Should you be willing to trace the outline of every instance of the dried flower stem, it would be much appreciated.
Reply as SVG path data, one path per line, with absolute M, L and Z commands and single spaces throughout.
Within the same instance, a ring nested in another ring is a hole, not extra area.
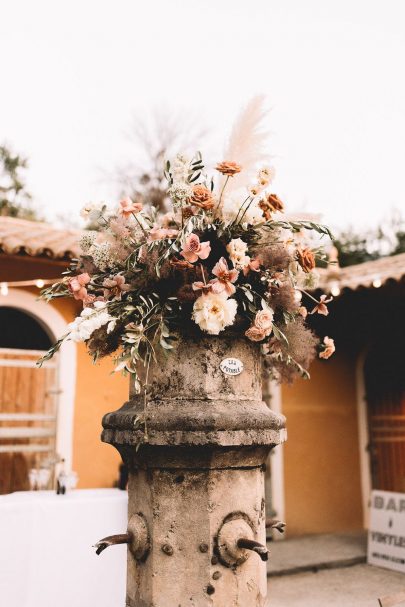
M 146 239 L 147 239 L 148 236 L 146 231 L 139 220 L 137 218 L 135 213 L 132 213 L 133 216 L 137 222 L 143 233 Z
M 203 265 L 200 262 L 201 273 L 202 271 L 202 276 L 204 284 L 205 285 L 207 284 L 206 281 Z
M 305 290 L 297 287 L 297 290 L 301 291 L 302 293 L 306 295 L 317 304 L 321 303 L 309 293 Z
M 219 199 L 218 204 L 215 210 L 217 211 L 218 210 L 221 203 L 222 197 L 226 186 L 229 180 L 230 176 L 228 174 L 226 178 L 226 179 L 222 188 L 221 191 Z
M 253 201 L 253 197 L 252 197 L 249 203 L 244 210 L 243 214 L 242 215 L 237 223 L 240 224 L 247 211 L 251 205 Z M 239 210 L 238 215 L 235 221 L 235 224 L 238 218 L 240 210 L 242 209 L 247 199 L 248 201 L 249 197 L 248 197 L 241 206 L 241 207 Z
M 234 225 L 235 225 L 238 219 L 239 215 L 245 204 L 249 199 L 250 197 L 248 196 L 242 203 L 240 207 L 239 208 L 237 215 L 235 219 L 232 223 Z

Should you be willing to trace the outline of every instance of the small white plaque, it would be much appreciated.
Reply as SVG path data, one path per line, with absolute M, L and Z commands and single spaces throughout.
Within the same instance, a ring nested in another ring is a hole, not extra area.
M 368 563 L 405 573 L 405 493 L 399 493 L 373 490 L 371 496 L 370 519 L 368 537 Z
M 236 358 L 225 358 L 220 364 L 220 368 L 223 373 L 227 375 L 232 376 L 239 375 L 243 371 L 244 367 L 243 362 Z

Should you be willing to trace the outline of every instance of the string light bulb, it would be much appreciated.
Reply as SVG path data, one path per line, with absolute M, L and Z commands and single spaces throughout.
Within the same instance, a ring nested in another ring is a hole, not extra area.
M 331 289 L 330 291 L 332 296 L 336 297 L 339 296 L 341 291 L 339 286 L 337 283 L 333 283 L 335 284 L 331 285 Z
M 372 282 L 374 288 L 380 288 L 382 286 L 382 282 L 380 278 L 378 277 L 377 277 L 373 280 L 373 284 Z
M 31 280 L 11 281 L 4 281 L 0 282 L 0 296 L 7 296 L 9 293 L 9 288 L 12 287 L 20 288 L 23 287 L 36 287 L 41 290 L 45 285 L 51 285 L 60 281 L 60 278 L 48 279 L 43 279 L 40 278 Z

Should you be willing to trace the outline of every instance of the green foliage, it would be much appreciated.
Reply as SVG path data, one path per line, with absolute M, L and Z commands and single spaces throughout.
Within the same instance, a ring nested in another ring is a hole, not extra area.
M 37 213 L 32 207 L 31 203 L 32 195 L 27 191 L 24 173 L 28 166 L 28 162 L 26 158 L 12 152 L 10 148 L 5 144 L 0 147 L 0 216 L 7 216 L 33 220 L 41 220 Z

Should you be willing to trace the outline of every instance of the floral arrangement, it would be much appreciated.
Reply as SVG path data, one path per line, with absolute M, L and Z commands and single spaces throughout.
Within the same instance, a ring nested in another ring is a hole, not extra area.
M 290 221 L 284 214 L 284 203 L 271 190 L 274 168 L 263 161 L 262 145 L 263 135 L 258 126 L 262 117 L 260 103 L 254 100 L 241 116 L 231 135 L 226 160 L 216 165 L 214 176 L 209 176 L 200 153 L 191 158 L 179 154 L 172 163 L 167 161 L 164 167 L 171 207 L 166 214 L 158 216 L 155 210 L 142 202 L 124 198 L 114 210 L 103 204 L 88 204 L 81 214 L 98 225 L 99 230 L 83 232 L 80 243 L 82 253 L 79 259 L 73 260 L 62 281 L 43 291 L 44 299 L 69 296 L 83 303 L 83 311 L 69 326 L 69 332 L 54 345 L 44 358 L 50 358 L 66 339 L 85 343 L 95 360 L 115 352 L 116 369 L 133 374 L 136 386 L 140 391 L 139 364 L 148 367 L 158 348 L 169 351 L 175 347 L 179 332 L 217 336 L 230 331 L 260 344 L 268 371 L 278 380 L 291 381 L 297 376 L 308 377 L 309 364 L 316 354 L 325 359 L 334 352 L 333 340 L 326 336 L 322 342 L 304 325 L 307 314 L 328 314 L 326 295 L 317 300 L 309 293 L 316 285 L 316 260 L 326 258 L 320 247 L 312 248 L 306 234 L 314 233 L 330 237 L 329 229 L 312 221 Z

